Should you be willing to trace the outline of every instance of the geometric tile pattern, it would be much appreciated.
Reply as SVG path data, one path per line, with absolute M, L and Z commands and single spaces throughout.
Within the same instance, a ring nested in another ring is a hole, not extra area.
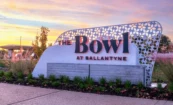
M 146 65 L 145 76 L 146 80 L 146 85 L 150 85 L 151 81 L 152 74 L 155 61 L 155 56 L 157 53 L 162 33 L 162 27 L 160 23 L 156 21 L 150 21 L 146 22 L 142 22 L 126 24 L 118 25 L 105 26 L 99 27 L 89 28 L 70 30 L 65 32 L 58 37 L 54 45 L 56 45 L 58 44 L 58 40 L 72 40 L 72 42 L 75 42 L 75 36 L 87 36 L 89 39 L 89 41 L 96 39 L 121 39 L 123 38 L 122 33 L 129 32 L 130 38 L 132 43 L 135 43 L 139 49 L 139 60 L 141 65 Z

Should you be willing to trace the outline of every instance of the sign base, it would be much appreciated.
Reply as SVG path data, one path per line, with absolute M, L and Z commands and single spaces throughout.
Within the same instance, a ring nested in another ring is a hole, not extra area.
M 71 80 L 76 76 L 82 77 L 83 78 L 87 77 L 91 77 L 94 81 L 99 82 L 100 78 L 106 78 L 107 81 L 114 81 L 117 79 L 121 79 L 123 83 L 124 82 L 128 80 L 131 81 L 132 84 L 137 84 L 140 82 L 142 82 L 145 86 L 145 67 L 140 65 L 110 65 L 94 64 L 88 65 L 90 64 L 81 64 L 63 63 L 48 63 L 47 66 L 47 76 L 52 75 L 56 75 L 54 76 L 59 77 L 63 75 L 68 76 Z

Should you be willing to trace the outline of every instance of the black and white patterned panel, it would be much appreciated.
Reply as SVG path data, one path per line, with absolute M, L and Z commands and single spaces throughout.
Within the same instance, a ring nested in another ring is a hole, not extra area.
M 58 44 L 58 40 L 73 40 L 71 41 L 75 42 L 75 36 L 87 36 L 89 39 L 89 41 L 96 39 L 122 39 L 122 33 L 129 32 L 131 41 L 137 45 L 139 49 L 139 58 L 140 64 L 148 66 L 146 68 L 146 84 L 150 86 L 152 74 L 155 61 L 155 59 L 154 55 L 156 55 L 159 46 L 160 40 L 162 33 L 162 27 L 160 23 L 156 21 L 149 21 L 147 22 L 142 22 L 127 24 L 118 25 L 106 26 L 90 28 L 79 29 L 71 30 L 65 32 L 58 37 L 54 45 L 56 45 Z

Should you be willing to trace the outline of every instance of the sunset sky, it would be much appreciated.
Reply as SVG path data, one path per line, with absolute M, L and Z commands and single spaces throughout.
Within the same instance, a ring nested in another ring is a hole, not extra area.
M 101 26 L 121 24 L 129 23 L 155 20 L 161 23 L 163 28 L 163 34 L 164 34 L 170 37 L 173 42 L 173 0 L 1 0 L 0 7 L 0 45 L 13 44 L 19 44 L 20 35 L 22 38 L 22 45 L 31 45 L 32 41 L 34 41 L 36 35 L 40 33 L 40 27 L 43 26 L 48 27 L 50 30 L 48 38 L 49 43 L 53 43 L 60 34 L 65 31 L 73 29 Z

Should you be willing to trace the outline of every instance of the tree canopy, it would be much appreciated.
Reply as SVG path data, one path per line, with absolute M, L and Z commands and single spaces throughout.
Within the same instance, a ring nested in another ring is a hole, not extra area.
M 36 38 L 34 42 L 32 43 L 34 52 L 39 59 L 40 57 L 44 51 L 47 47 L 47 42 L 48 38 L 47 40 L 48 33 L 50 30 L 46 27 L 42 26 L 41 29 L 41 33 L 38 37 L 37 35 Z
M 171 41 L 169 37 L 165 35 L 162 35 L 160 42 L 160 43 L 159 47 L 158 52 L 167 52 L 170 44 L 171 44 Z

